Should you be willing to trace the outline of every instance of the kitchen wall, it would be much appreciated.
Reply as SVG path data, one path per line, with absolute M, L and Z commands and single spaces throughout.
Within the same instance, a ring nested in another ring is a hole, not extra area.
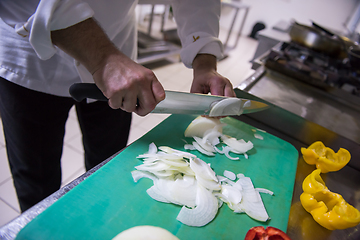
M 358 3 L 358 0 L 241 0 L 241 3 L 251 6 L 247 18 L 243 31 L 243 35 L 249 35 L 251 32 L 253 27 L 256 22 L 264 22 L 267 28 L 271 28 L 280 20 L 290 21 L 294 19 L 300 23 L 306 24 L 310 25 L 312 20 L 325 27 L 339 31 L 345 31 L 344 25 L 353 12 Z M 229 28 L 235 11 L 228 7 L 222 7 L 221 26 L 224 30 Z M 241 17 L 244 11 L 240 11 L 235 28 L 237 31 Z

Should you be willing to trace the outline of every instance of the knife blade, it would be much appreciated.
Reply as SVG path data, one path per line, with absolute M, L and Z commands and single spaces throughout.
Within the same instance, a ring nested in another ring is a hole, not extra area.
M 255 112 L 267 109 L 269 105 L 258 101 L 233 97 L 229 97 L 201 94 L 171 91 L 166 90 L 165 92 L 166 96 L 164 100 L 159 103 L 151 113 L 181 114 L 202 115 L 207 115 L 211 117 L 237 115 Z M 103 101 L 107 101 L 108 100 L 96 85 L 91 83 L 77 83 L 70 86 L 69 92 L 73 99 L 79 102 L 87 98 Z

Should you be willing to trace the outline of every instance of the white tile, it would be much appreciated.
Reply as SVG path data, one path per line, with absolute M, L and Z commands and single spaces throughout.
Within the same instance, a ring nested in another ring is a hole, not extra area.
M 134 126 L 136 127 L 131 127 L 128 141 L 128 145 L 129 145 L 140 138 L 141 137 L 147 132 L 146 130 L 140 127 Z
M 146 116 L 140 116 L 134 113 L 132 115 L 132 121 L 131 125 L 132 127 L 135 126 L 139 125 L 142 121 L 146 121 Z
M 0 198 L 15 210 L 19 213 L 20 213 L 20 208 L 17 197 L 15 189 L 12 178 L 10 178 L 2 184 L 0 186 Z
M 144 120 L 139 123 L 136 127 L 141 127 L 143 129 L 148 131 L 155 127 L 160 121 L 161 123 L 161 120 L 156 116 L 152 116 L 154 115 L 150 114 L 146 116 Z
M 61 185 L 61 187 L 65 186 L 66 185 L 83 174 L 86 172 L 85 167 L 86 166 L 83 166 L 66 179 L 64 180 L 63 181 Z
M 74 106 L 70 109 L 69 114 L 69 118 L 74 119 L 72 120 L 77 120 L 76 109 L 75 111 L 75 106 Z
M 82 141 L 82 135 L 80 134 L 81 135 L 77 135 L 64 142 L 64 146 L 65 146 L 69 147 L 78 152 L 82 154 L 84 153 L 84 149 Z
M 172 114 L 164 114 L 152 113 L 154 114 L 150 114 L 159 121 L 158 124 L 170 116 Z
M 84 168 L 84 155 L 78 152 L 67 146 L 64 146 L 63 153 L 61 161 L 62 171 L 62 176 L 63 182 L 68 182 L 76 172 L 80 169 Z
M 18 213 L 4 202 L 0 199 L 0 213 L 1 211 L 0 218 L 0 227 L 4 225 L 9 222 L 15 218 L 20 214 Z
M 79 135 L 81 135 L 81 133 L 78 121 L 75 119 L 69 117 L 66 123 L 65 130 L 65 134 L 64 141 L 67 141 Z
M 6 152 L 6 148 L 4 147 L 0 147 L 0 184 L 11 177 L 11 174 L 9 166 Z

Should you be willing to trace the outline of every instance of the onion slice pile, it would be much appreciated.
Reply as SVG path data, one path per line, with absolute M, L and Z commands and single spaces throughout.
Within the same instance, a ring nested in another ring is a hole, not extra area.
M 229 153 L 242 154 L 244 155 L 247 160 L 248 157 L 247 152 L 254 147 L 251 141 L 246 142 L 242 139 L 237 139 L 226 135 L 222 133 L 222 127 L 225 125 L 219 121 L 221 120 L 214 118 L 208 118 L 200 116 L 191 122 L 187 128 L 184 133 L 185 137 L 193 137 L 194 141 L 190 144 L 185 144 L 183 149 L 190 150 L 196 150 L 205 155 L 210 156 L 215 156 L 216 152 L 224 155 L 231 160 L 239 160 L 239 157 L 232 157 Z M 223 144 L 227 146 L 222 146 L 222 150 L 216 146 L 222 142 L 218 139 L 221 139 Z
M 154 143 L 150 143 L 148 153 L 137 156 L 143 160 L 143 164 L 135 167 L 138 170 L 132 171 L 132 175 L 135 182 L 144 177 L 153 180 L 153 185 L 147 191 L 148 195 L 152 198 L 160 202 L 171 203 L 183 206 L 177 218 L 181 222 L 190 226 L 203 226 L 213 220 L 218 210 L 218 203 L 217 198 L 213 195 L 213 191 L 221 190 L 221 186 L 215 173 L 208 164 L 190 153 L 181 151 L 167 147 L 159 147 L 159 152 Z
M 225 170 L 224 176 L 216 175 L 209 164 L 189 153 L 166 147 L 161 147 L 157 148 L 154 143 L 150 143 L 148 152 L 137 157 L 143 160 L 143 164 L 136 166 L 136 170 L 132 171 L 132 175 L 135 182 L 142 178 L 148 178 L 153 181 L 153 185 L 147 191 L 148 195 L 155 200 L 166 203 L 171 203 L 183 206 L 178 214 L 177 219 L 184 224 L 191 226 L 204 226 L 214 219 L 223 202 L 227 203 L 230 209 L 237 213 L 244 212 L 251 217 L 259 221 L 265 221 L 269 218 L 260 196 L 259 192 L 274 194 L 270 191 L 262 188 L 255 189 L 250 179 L 242 174 L 235 175 L 233 172 Z
M 226 202 L 230 209 L 231 209 L 236 213 L 245 213 L 252 218 L 256 220 L 264 222 L 268 220 L 269 218 L 266 210 L 260 195 L 259 192 L 267 193 L 272 195 L 274 193 L 264 188 L 255 189 L 251 180 L 249 177 L 246 177 L 242 174 L 238 174 L 239 179 L 235 182 L 231 182 L 230 185 L 228 181 L 225 185 L 222 185 L 222 191 L 220 196 L 222 201 Z M 227 187 L 228 191 L 224 195 L 223 190 L 226 185 Z M 242 197 L 241 201 L 234 201 L 234 199 L 239 199 L 240 193 Z

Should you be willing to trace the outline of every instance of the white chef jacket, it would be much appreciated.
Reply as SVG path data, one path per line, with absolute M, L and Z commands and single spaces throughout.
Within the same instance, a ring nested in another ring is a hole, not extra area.
M 52 44 L 51 39 L 51 31 L 63 29 L 92 17 L 97 21 L 116 46 L 125 54 L 135 60 L 137 53 L 137 33 L 135 15 L 135 8 L 138 2 L 137 0 L 25 0 L 0 0 L 0 76 L 21 86 L 34 90 L 59 96 L 69 96 L 68 89 L 75 82 L 94 82 L 91 74 L 78 62 Z M 222 58 L 222 43 L 217 37 L 219 32 L 220 0 L 169 0 L 169 4 L 172 5 L 178 28 L 178 32 L 182 45 L 181 58 L 186 67 L 191 68 L 193 60 L 198 53 L 207 53 Z

